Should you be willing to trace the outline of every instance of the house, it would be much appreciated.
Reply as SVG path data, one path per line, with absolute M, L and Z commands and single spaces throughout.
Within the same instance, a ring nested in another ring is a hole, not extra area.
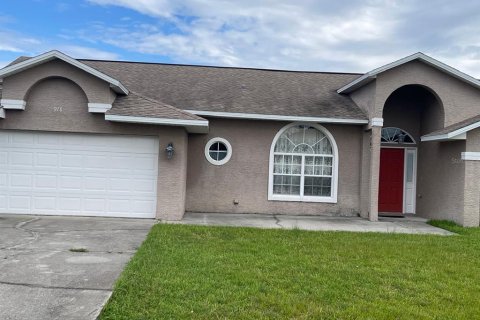
M 185 212 L 208 212 L 362 216 L 376 222 L 379 214 L 415 214 L 427 218 L 452 220 L 465 226 L 478 226 L 480 214 L 480 81 L 422 53 L 412 55 L 364 74 L 289 71 L 74 59 L 58 51 L 51 51 L 35 57 L 20 57 L 0 71 L 2 81 L 0 118 L 0 213 L 131 217 L 179 220 Z

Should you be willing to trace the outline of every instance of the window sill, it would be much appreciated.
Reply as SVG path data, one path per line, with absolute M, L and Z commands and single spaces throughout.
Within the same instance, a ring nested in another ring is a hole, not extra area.
M 268 200 L 271 201 L 285 201 L 294 202 L 315 203 L 337 203 L 337 198 L 335 197 L 310 197 L 306 196 L 302 197 L 295 196 L 281 195 L 269 195 Z

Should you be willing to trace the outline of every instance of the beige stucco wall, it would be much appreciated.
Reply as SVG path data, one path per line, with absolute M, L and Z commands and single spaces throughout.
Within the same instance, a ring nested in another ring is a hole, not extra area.
M 418 154 L 416 211 L 418 215 L 434 219 L 448 219 L 464 225 L 478 225 L 476 215 L 480 191 L 476 192 L 480 170 L 474 161 L 461 161 L 461 152 L 471 148 L 463 141 L 441 142 L 420 142 L 420 137 L 430 132 L 480 114 L 480 90 L 421 62 L 413 61 L 378 75 L 374 81 L 350 94 L 351 98 L 368 114 L 369 118 L 384 118 L 384 126 L 395 126 L 407 130 L 417 140 Z M 362 190 L 362 212 L 367 211 L 369 199 L 374 199 L 375 191 L 374 179 L 378 178 L 379 169 L 374 163 L 377 159 L 372 152 L 368 153 L 366 146 L 368 131 L 365 132 L 363 159 L 370 162 L 372 171 L 368 176 L 364 164 L 363 168 L 364 176 L 362 183 L 369 186 L 369 198 L 366 191 Z M 407 85 L 420 85 L 432 92 L 434 96 L 425 96 L 425 100 L 419 103 L 414 96 L 405 98 L 412 100 L 407 107 L 405 101 L 389 101 L 391 108 L 385 113 L 384 107 L 387 100 L 398 89 Z M 470 133 L 470 146 L 475 140 Z M 423 107 L 423 112 L 415 109 Z
M 461 223 L 461 215 L 463 211 L 463 191 L 465 166 L 461 158 L 461 152 L 465 150 L 465 141 L 458 141 L 454 142 L 424 142 L 420 144 L 418 151 L 417 176 L 417 215 L 432 219 L 443 219 L 452 220 Z
M 476 160 L 465 160 L 464 203 L 464 207 L 462 219 L 462 225 L 470 227 L 478 227 L 480 223 L 480 161 Z M 480 129 L 476 129 L 467 133 L 466 148 L 466 152 L 473 152 L 477 153 L 480 152 Z
M 284 122 L 236 120 L 225 120 L 210 118 L 210 133 L 206 135 L 191 135 L 189 141 L 189 150 L 186 211 L 202 212 L 250 213 L 328 215 L 357 215 L 359 212 L 361 152 L 362 146 L 362 126 L 340 125 L 323 125 L 331 132 L 335 139 L 339 150 L 339 175 L 338 204 L 273 201 L 268 201 L 268 182 L 270 149 L 274 137 L 281 128 L 288 124 Z M 214 166 L 205 159 L 204 152 L 205 145 L 212 137 L 221 137 L 226 139 L 231 143 L 233 152 L 229 162 L 221 166 Z M 233 204 L 233 200 L 239 200 L 238 206 Z
M 115 94 L 110 88 L 109 83 L 93 76 L 88 73 L 60 60 L 56 59 L 31 68 L 5 78 L 3 81 L 3 88 L 2 99 L 27 100 L 30 89 L 38 82 L 44 79 L 52 77 L 60 77 L 69 79 L 77 84 L 83 90 L 87 97 L 89 103 L 99 103 L 112 104 L 115 98 Z M 27 102 L 27 108 L 29 107 Z
M 405 85 L 414 84 L 422 85 L 427 87 L 434 91 L 443 104 L 445 115 L 445 127 L 470 117 L 477 116 L 480 112 L 480 90 L 421 62 L 417 61 L 413 61 L 405 64 L 382 73 L 377 76 L 375 88 L 375 110 L 371 117 L 382 117 L 383 106 L 388 97 L 397 89 Z
M 27 99 L 27 107 L 25 111 L 11 110 L 6 110 L 6 118 L 0 120 L 0 129 L 29 130 L 107 134 L 120 134 L 158 136 L 160 141 L 157 212 L 157 218 L 173 220 L 178 220 L 183 216 L 185 200 L 188 135 L 182 127 L 174 127 L 106 122 L 103 114 L 93 114 L 88 112 L 87 103 L 88 99 L 81 88 L 71 81 L 61 78 L 50 78 L 35 85 L 29 92 Z M 173 142 L 176 151 L 173 159 L 167 160 L 164 149 L 169 142 Z M 10 94 L 8 88 L 5 93 Z

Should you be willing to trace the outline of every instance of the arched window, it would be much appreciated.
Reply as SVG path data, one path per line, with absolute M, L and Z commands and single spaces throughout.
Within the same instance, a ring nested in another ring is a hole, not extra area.
M 271 146 L 270 159 L 269 194 L 269 200 L 294 201 L 317 202 L 337 202 L 338 150 L 332 135 L 322 126 L 315 124 L 302 124 L 294 123 L 285 127 L 278 132 Z
M 407 132 L 399 128 L 393 127 L 384 127 L 386 128 L 382 128 L 381 137 L 381 142 L 384 143 L 407 144 L 415 144 L 415 141 L 411 135 Z

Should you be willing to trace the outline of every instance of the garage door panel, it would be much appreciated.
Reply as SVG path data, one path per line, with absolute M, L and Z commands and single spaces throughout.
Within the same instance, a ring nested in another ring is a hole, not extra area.
M 58 166 L 58 161 L 59 155 L 56 153 L 49 153 L 37 152 L 35 155 L 36 159 L 35 160 L 35 164 L 38 168 L 39 166 L 43 167 L 52 168 L 57 168 Z
M 158 138 L 152 137 L 122 136 L 31 132 L 0 131 L 0 164 L 0 203 L 0 211 L 7 213 L 36 214 L 84 215 L 154 218 L 156 209 L 158 161 Z

